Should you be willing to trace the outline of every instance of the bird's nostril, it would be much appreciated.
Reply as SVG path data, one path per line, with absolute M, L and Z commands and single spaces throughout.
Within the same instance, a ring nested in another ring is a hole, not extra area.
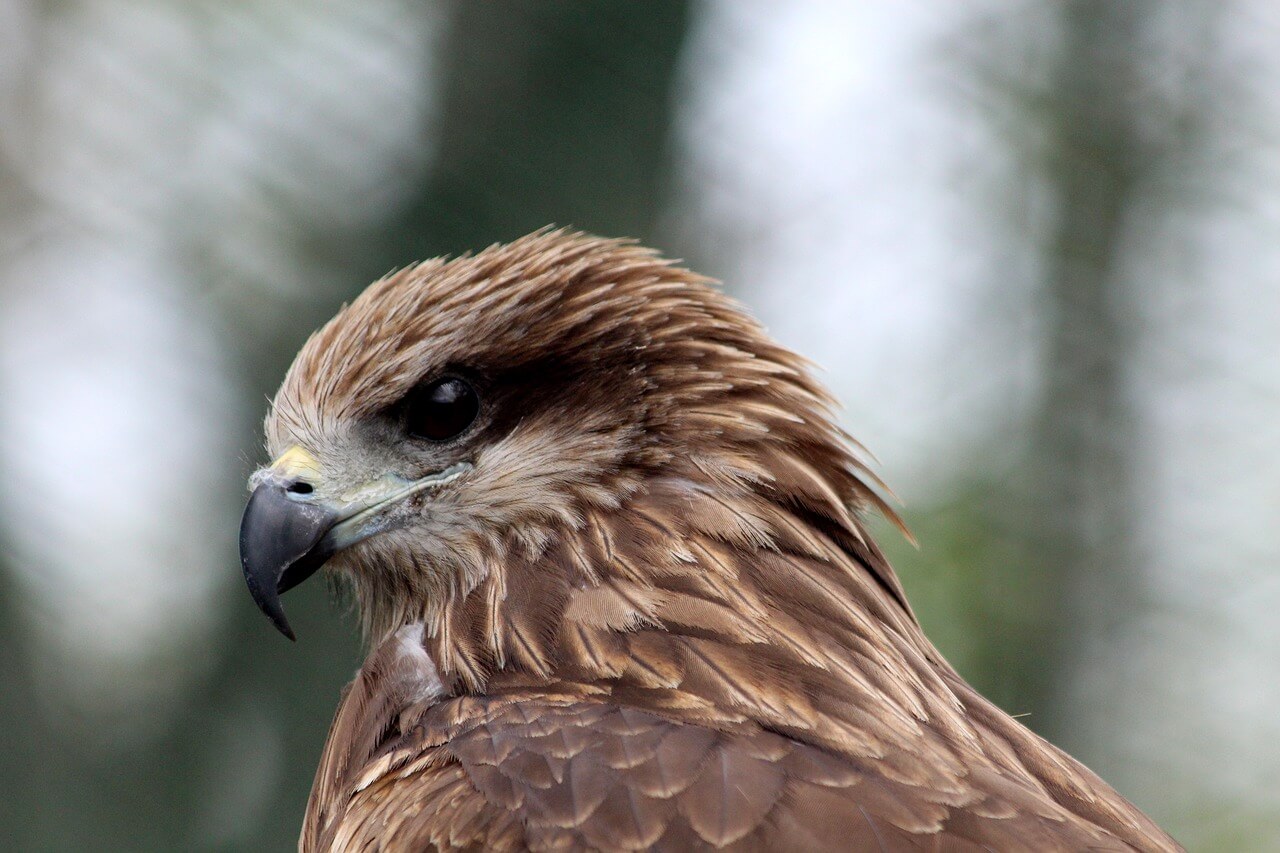
M 304 481 L 299 480 L 293 482 L 288 485 L 286 490 L 290 493 L 294 494 L 303 495 L 311 494 L 313 491 L 313 485 Z

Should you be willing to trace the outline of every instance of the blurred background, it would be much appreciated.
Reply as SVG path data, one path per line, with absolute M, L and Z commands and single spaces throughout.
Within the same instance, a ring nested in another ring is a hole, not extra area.
M 1280 849 L 1280 50 L 1280 7 L 1267 0 L 1082 2 L 884 0 L 520 2 L 396 0 L 0 0 L 0 779 L 0 834 L 9 850 L 282 850 L 293 846 L 327 723 L 361 656 L 353 621 L 316 583 L 288 596 L 299 644 L 285 643 L 253 607 L 241 581 L 235 544 L 247 473 L 264 460 L 259 429 L 269 397 L 308 331 L 392 266 L 512 238 L 550 222 L 639 238 L 722 280 L 786 343 L 815 360 L 845 407 L 845 425 L 876 453 L 922 547 L 880 530 L 926 629 L 963 674 L 1014 714 L 1085 761 L 1195 850 Z

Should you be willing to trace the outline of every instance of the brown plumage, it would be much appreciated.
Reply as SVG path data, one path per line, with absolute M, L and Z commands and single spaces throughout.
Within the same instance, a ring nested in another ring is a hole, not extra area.
M 923 636 L 894 574 L 860 520 L 869 507 L 893 515 L 870 487 L 877 484 L 830 417 L 831 400 L 799 357 L 772 342 L 758 324 L 701 278 L 627 242 L 549 230 L 457 260 L 427 262 L 379 280 L 307 342 L 285 380 L 266 425 L 270 452 L 283 458 L 254 481 L 318 506 L 368 507 L 397 483 L 429 483 L 378 509 L 354 543 L 318 529 L 297 553 L 326 540 L 317 557 L 353 587 L 373 651 L 341 702 L 315 781 L 300 844 L 302 850 L 584 849 L 973 850 L 1174 850 L 1178 845 L 1093 773 L 1010 718 L 967 685 Z M 415 435 L 421 395 L 451 375 L 478 393 L 479 414 L 457 437 L 433 441 Z M 247 512 L 245 575 L 261 574 Z

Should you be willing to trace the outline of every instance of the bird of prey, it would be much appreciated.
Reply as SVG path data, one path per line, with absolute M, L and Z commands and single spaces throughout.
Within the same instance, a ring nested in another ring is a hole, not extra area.
M 307 805 L 301 851 L 358 850 L 1177 850 L 1175 842 L 1096 775 L 998 709 L 965 682 L 922 634 L 899 582 L 863 523 L 870 509 L 893 516 L 855 446 L 833 422 L 831 399 L 801 358 L 773 342 L 756 322 L 706 280 L 631 242 L 548 229 L 468 256 L 413 265 L 376 282 L 307 341 L 283 381 L 265 425 L 271 464 L 254 474 L 241 530 L 242 567 L 254 600 L 281 631 L 292 637 L 279 596 L 324 565 L 352 588 L 371 653 L 340 702 Z

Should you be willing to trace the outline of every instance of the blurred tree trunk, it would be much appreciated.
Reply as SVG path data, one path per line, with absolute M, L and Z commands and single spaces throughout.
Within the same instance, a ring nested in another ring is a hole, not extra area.
M 496 241 L 508 240 L 549 224 L 568 225 L 611 236 L 650 237 L 663 199 L 669 162 L 667 149 L 675 73 L 689 18 L 686 0 L 657 0 L 642 4 L 610 0 L 585 6 L 565 0 L 535 3 L 519 0 L 479 3 L 458 0 L 451 5 L 452 36 L 446 39 L 441 123 L 442 145 L 433 176 L 406 211 L 389 221 L 372 273 L 418 259 L 479 248 Z
M 1053 224 L 1046 251 L 1043 303 L 1046 323 L 1046 383 L 1032 443 L 1037 515 L 1031 522 L 1050 603 L 1048 660 L 1035 691 L 1039 726 L 1060 737 L 1064 732 L 1062 684 L 1071 682 L 1132 602 L 1134 560 L 1130 545 L 1133 529 L 1132 412 L 1123 374 L 1132 338 L 1125 318 L 1125 281 L 1120 270 L 1127 222 L 1144 158 L 1136 125 L 1141 116 L 1124 97 L 1135 89 L 1145 4 L 1085 0 L 1064 5 L 1062 54 L 1049 85 L 1054 98 L 1048 143 L 1047 179 L 1054 198 Z
M 1173 103 L 1152 84 L 1160 63 L 1159 5 L 1141 0 L 1121 4 L 1104 0 L 1075 0 L 1060 7 L 1062 40 L 1058 57 L 1047 84 L 1044 177 L 1050 193 L 1049 232 L 1044 250 L 1043 309 L 1046 361 L 1044 390 L 1032 437 L 1031 546 L 1044 582 L 1046 644 L 1038 666 L 1029 667 L 1033 727 L 1072 748 L 1074 716 L 1084 709 L 1070 701 L 1089 669 L 1103 664 L 1141 590 L 1134 527 L 1141 495 L 1135 485 L 1136 416 L 1132 377 L 1125 374 L 1140 332 L 1138 309 L 1142 279 L 1124 268 L 1133 240 L 1155 226 L 1137 206 L 1150 197 L 1155 171 L 1167 166 L 1173 148 L 1186 140 L 1185 103 Z
M 20 849 L 30 848 L 37 833 L 29 814 L 37 801 L 29 787 L 35 785 L 40 793 L 45 792 L 43 781 L 36 772 L 36 763 L 32 747 L 32 733 L 44 731 L 39 723 L 27 668 L 29 647 L 21 630 L 21 620 L 17 609 L 20 593 L 7 565 L 0 564 L 0 685 L 0 755 L 4 755 L 0 766 L 6 780 L 6 793 L 0 806 L 0 824 L 8 844 Z M 26 795 L 17 794 L 18 790 L 29 791 Z

